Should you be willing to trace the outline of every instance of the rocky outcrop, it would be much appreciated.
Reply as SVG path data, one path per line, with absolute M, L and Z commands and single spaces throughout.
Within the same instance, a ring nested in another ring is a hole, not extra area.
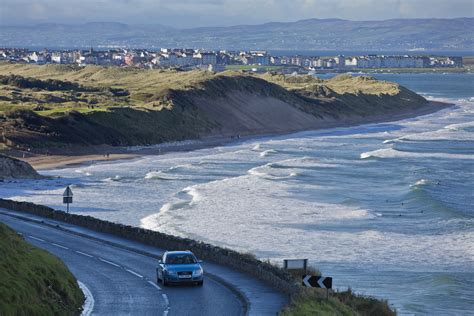
M 26 162 L 13 158 L 4 155 L 0 155 L 0 179 L 37 179 L 42 178 L 31 165 Z

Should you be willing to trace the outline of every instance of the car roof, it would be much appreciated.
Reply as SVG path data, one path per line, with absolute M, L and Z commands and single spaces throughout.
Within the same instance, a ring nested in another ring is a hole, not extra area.
M 165 254 L 194 254 L 190 251 L 166 251 Z

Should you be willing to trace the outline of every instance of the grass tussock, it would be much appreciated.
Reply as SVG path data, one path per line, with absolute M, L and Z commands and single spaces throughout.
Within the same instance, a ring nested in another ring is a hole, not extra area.
M 12 230 L 0 222 L 0 315 L 4 316 L 17 315 L 78 315 L 84 300 L 83 294 L 77 284 L 76 280 L 66 267 L 59 259 L 45 251 L 28 244 Z

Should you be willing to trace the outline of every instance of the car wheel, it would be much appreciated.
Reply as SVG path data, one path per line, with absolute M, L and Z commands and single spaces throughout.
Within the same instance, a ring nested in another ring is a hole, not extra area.
M 165 280 L 165 277 L 163 277 L 162 280 L 162 284 L 164 287 L 168 286 L 169 283 Z
M 202 281 L 198 281 L 197 284 L 199 286 L 203 286 L 203 279 Z

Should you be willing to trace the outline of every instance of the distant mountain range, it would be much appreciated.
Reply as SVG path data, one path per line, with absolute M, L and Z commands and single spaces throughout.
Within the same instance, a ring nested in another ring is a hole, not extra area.
M 43 24 L 32 26 L 0 26 L 0 47 L 53 47 L 57 48 L 114 47 L 156 48 L 163 47 L 181 47 L 215 49 L 293 50 L 384 51 L 405 51 L 409 50 L 448 51 L 474 51 L 474 18 L 456 18 L 454 19 L 398 19 L 379 21 L 353 21 L 337 19 L 313 19 L 284 23 L 275 22 L 258 25 L 245 25 L 226 27 L 210 27 L 186 29 L 179 29 L 161 25 L 132 25 L 110 22 L 96 22 L 79 25 Z

